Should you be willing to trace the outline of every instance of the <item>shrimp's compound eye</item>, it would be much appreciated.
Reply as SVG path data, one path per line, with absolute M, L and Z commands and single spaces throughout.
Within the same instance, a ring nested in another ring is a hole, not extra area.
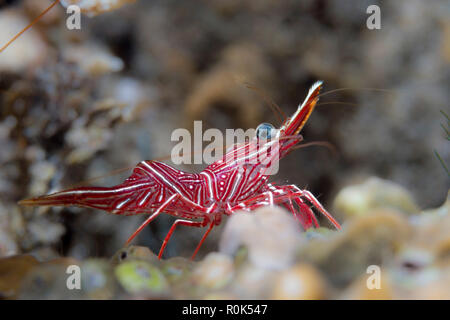
M 268 123 L 263 123 L 259 125 L 256 130 L 256 135 L 258 139 L 263 139 L 267 140 L 272 138 L 275 134 L 276 130 L 272 124 Z

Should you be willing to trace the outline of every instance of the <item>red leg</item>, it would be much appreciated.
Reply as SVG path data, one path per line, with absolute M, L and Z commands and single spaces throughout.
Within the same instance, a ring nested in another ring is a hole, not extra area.
M 291 195 L 296 198 L 294 198 L 297 204 L 301 207 L 305 207 L 304 199 L 311 203 L 313 207 L 319 211 L 322 214 L 334 225 L 337 230 L 341 229 L 340 224 L 331 216 L 314 196 L 312 193 L 306 190 L 302 190 L 294 185 L 283 186 L 287 190 L 293 190 Z M 318 222 L 313 213 L 309 216 L 314 219 L 314 224 L 318 227 Z M 310 210 L 309 206 L 306 207 Z
M 162 255 L 167 244 L 175 229 L 177 225 L 182 225 L 196 227 L 201 227 L 205 226 L 205 222 L 206 220 L 199 222 L 187 220 L 177 219 L 173 224 L 165 238 L 158 255 L 158 259 L 161 259 Z
M 303 202 L 300 198 L 296 197 L 294 200 L 300 210 L 300 213 L 295 216 L 301 221 L 303 225 L 305 230 L 306 230 L 313 226 L 313 223 L 316 228 L 320 227 L 314 213 L 311 209 L 309 205 Z
M 306 200 L 311 203 L 311 205 L 323 214 L 337 229 L 341 229 L 339 223 L 329 214 L 312 194 L 308 191 L 299 189 L 296 185 L 280 186 L 275 186 L 269 185 L 269 190 L 257 195 L 253 198 L 249 199 L 230 209 L 231 212 L 238 210 L 246 210 L 250 211 L 263 206 L 271 205 L 272 203 L 284 205 L 290 211 L 300 220 L 304 229 L 307 229 L 314 224 L 317 228 L 319 226 L 318 222 L 313 212 L 310 207 L 305 201 Z M 292 204 L 292 200 L 294 200 L 300 210 L 300 214 L 295 209 Z
M 180 196 L 178 194 L 174 194 L 164 202 L 148 219 L 144 221 L 141 225 L 128 239 L 125 245 L 128 245 L 143 229 L 161 213 L 162 213 L 165 208 L 173 201 Z
M 191 260 L 195 260 L 194 259 L 201 246 L 212 229 L 214 225 L 214 221 L 212 221 L 209 227 L 203 236 L 201 240 L 197 246 L 192 256 L 191 255 Z
M 328 213 L 325 209 L 314 196 L 309 191 L 303 190 L 305 191 L 300 191 L 302 192 L 302 196 L 306 198 L 308 201 L 312 203 L 314 207 L 322 213 L 335 227 L 340 230 L 341 228 L 340 224 L 332 217 L 330 213 Z
M 294 207 L 291 199 L 289 199 L 289 201 L 285 203 L 281 204 L 288 209 L 288 211 L 292 212 L 293 213 L 295 212 L 295 208 Z
M 262 193 L 237 205 L 231 209 L 232 211 L 241 210 L 246 210 L 251 211 L 264 206 L 270 206 L 276 204 L 281 205 L 287 208 L 301 224 L 303 229 L 306 230 L 314 225 L 312 223 L 317 221 L 312 210 L 296 196 L 294 192 L 288 188 L 270 186 L 270 190 Z M 295 208 L 293 204 L 293 199 L 298 208 Z

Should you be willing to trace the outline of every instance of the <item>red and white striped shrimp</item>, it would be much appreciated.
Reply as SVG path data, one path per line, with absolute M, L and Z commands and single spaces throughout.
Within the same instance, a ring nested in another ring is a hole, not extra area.
M 141 230 L 162 213 L 167 213 L 177 218 L 165 238 L 158 255 L 160 259 L 168 242 L 176 227 L 180 225 L 199 227 L 209 226 L 192 256 L 192 260 L 214 226 L 220 224 L 223 215 L 231 215 L 239 210 L 251 211 L 259 207 L 271 205 L 279 205 L 285 207 L 298 219 L 305 230 L 319 225 L 313 210 L 321 213 L 339 230 L 340 225 L 309 191 L 301 189 L 294 185 L 276 185 L 269 183 L 273 163 L 290 152 L 303 138 L 299 134 L 317 103 L 322 83 L 319 81 L 312 86 L 304 102 L 298 108 L 292 117 L 285 120 L 279 130 L 272 129 L 266 124 L 260 125 L 255 138 L 231 149 L 219 160 L 213 163 L 199 173 L 190 173 L 179 170 L 161 162 L 153 161 L 143 161 L 135 167 L 130 177 L 120 184 L 112 187 L 85 187 L 73 188 L 52 194 L 20 201 L 21 205 L 42 206 L 74 206 L 94 208 L 121 215 L 150 214 L 149 218 L 128 238 L 127 245 L 136 237 Z M 268 135 L 270 139 L 263 139 L 263 134 Z

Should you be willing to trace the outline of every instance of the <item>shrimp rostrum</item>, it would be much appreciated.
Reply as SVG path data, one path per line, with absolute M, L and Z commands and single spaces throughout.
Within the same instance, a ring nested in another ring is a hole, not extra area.
M 286 119 L 278 130 L 264 123 L 258 127 L 255 137 L 243 143 L 237 144 L 227 150 L 221 158 L 207 167 L 201 173 L 190 173 L 179 170 L 159 161 L 142 161 L 133 170 L 132 174 L 120 184 L 112 187 L 84 187 L 72 188 L 48 195 L 22 200 L 19 204 L 34 206 L 75 206 L 99 209 L 113 214 L 132 215 L 144 213 L 150 215 L 145 221 L 128 239 L 127 245 L 152 221 L 164 212 L 176 218 L 162 244 L 158 257 L 162 257 L 165 247 L 177 226 L 208 227 L 192 256 L 193 259 L 213 227 L 221 223 L 223 215 L 229 216 L 238 211 L 252 211 L 263 206 L 279 205 L 290 211 L 297 219 L 304 230 L 319 226 L 316 213 L 321 214 L 327 218 L 335 228 L 340 229 L 339 224 L 309 191 L 301 189 L 295 185 L 282 185 L 270 183 L 269 179 L 273 172 L 274 164 L 295 148 L 302 139 L 300 132 L 316 106 L 322 83 L 319 81 L 312 86 L 305 100 L 291 117 Z

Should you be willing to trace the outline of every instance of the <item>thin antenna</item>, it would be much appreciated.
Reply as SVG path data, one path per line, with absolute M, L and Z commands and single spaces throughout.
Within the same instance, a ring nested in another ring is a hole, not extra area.
M 341 88 L 332 90 L 319 94 L 318 97 L 321 97 L 332 93 L 349 90 L 364 90 L 373 91 L 384 92 L 393 94 L 394 92 L 393 90 L 376 88 L 365 88 L 367 87 L 361 88 L 353 88 L 347 87 L 349 88 Z
M 49 11 L 57 4 L 61 1 L 60 0 L 56 0 L 36 18 L 27 26 L 13 37 L 12 39 L 8 41 L 5 45 L 0 48 L 0 53 L 3 51 L 18 38 L 25 32 L 29 29 L 36 23 Z
M 247 88 L 252 90 L 256 92 L 260 97 L 262 97 L 272 110 L 273 110 L 277 117 L 280 123 L 283 123 L 286 119 L 287 118 L 285 114 L 279 106 L 266 94 L 260 89 L 254 86 L 247 82 L 243 83 Z M 283 118 L 280 118 L 280 114 L 281 116 Z
M 337 151 L 336 147 L 332 144 L 326 141 L 311 141 L 313 142 L 303 143 L 293 147 L 292 150 L 294 150 L 312 146 L 321 146 L 327 148 L 332 152 L 333 156 L 335 156 L 337 155 Z
M 347 105 L 356 107 L 359 106 L 358 104 L 349 102 L 320 102 L 315 106 L 326 105 L 332 104 L 335 105 L 333 104 Z

